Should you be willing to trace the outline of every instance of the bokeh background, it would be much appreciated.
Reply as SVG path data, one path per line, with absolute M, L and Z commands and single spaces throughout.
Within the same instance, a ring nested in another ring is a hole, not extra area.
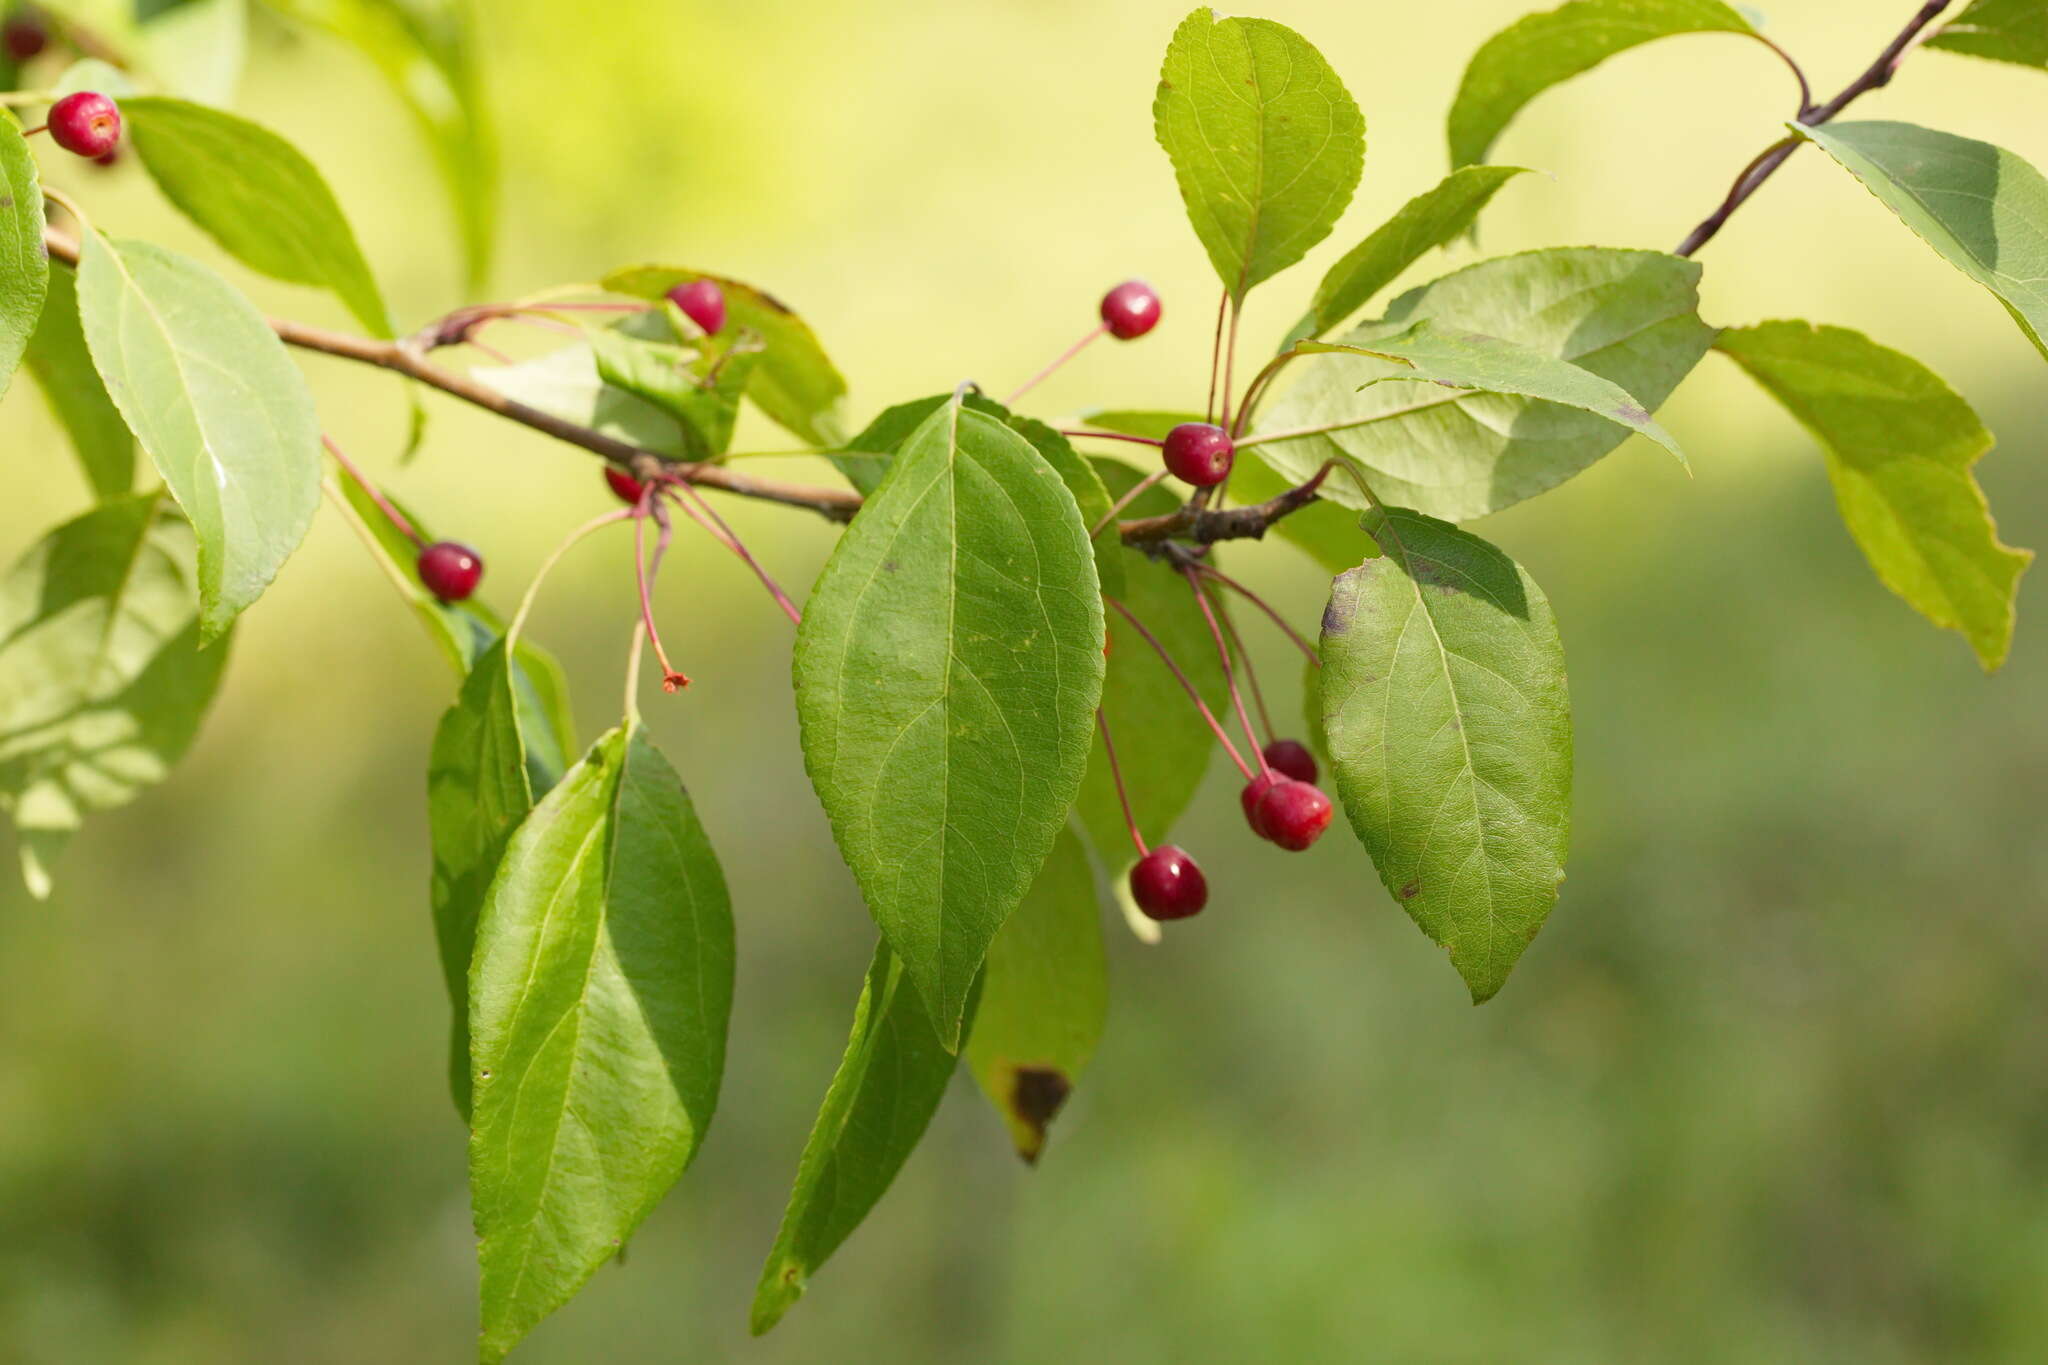
M 1023 1169 L 964 1074 L 893 1191 L 772 1337 L 748 1341 L 744 1311 L 816 1103 L 838 1058 L 873 932 L 804 784 L 789 701 L 787 624 L 729 558 L 686 538 L 662 589 L 663 620 L 696 687 L 645 703 L 656 737 L 686 776 L 734 883 L 742 959 L 727 1086 L 709 1145 L 616 1267 L 531 1338 L 523 1362 L 601 1361 L 2016 1362 L 2048 1358 L 2048 599 L 2027 579 L 2014 659 L 1994 678 L 1882 589 L 1838 524 L 1817 452 L 1734 368 L 1710 356 L 1662 415 L 1694 455 L 1696 479 L 1641 442 L 1481 528 L 1525 562 L 1556 603 L 1571 661 L 1579 746 L 1574 850 L 1560 905 L 1504 994 L 1479 1011 L 1341 831 L 1302 858 L 1251 841 L 1217 772 L 1184 830 L 1216 888 L 1209 913 L 1148 950 L 1113 918 L 1110 1032 L 1039 1169 Z M 175 779 L 76 840 L 48 906 L 0 878 L 0 1361 L 31 1365 L 464 1360 L 475 1328 L 462 1135 L 443 1088 L 444 1002 L 427 920 L 423 755 L 452 685 L 443 662 L 331 510 L 241 631 L 228 688 Z M 492 0 L 485 61 L 506 159 L 500 297 L 656 259 L 759 280 L 806 313 L 853 381 L 855 416 L 974 377 L 1002 392 L 1089 325 L 1101 289 L 1135 273 L 1160 287 L 1168 320 L 1139 345 L 1101 345 L 1035 396 L 1035 411 L 1200 402 L 1214 287 L 1149 128 L 1157 58 L 1183 8 L 1169 0 L 591 5 L 583 0 Z M 2003 439 L 1979 469 L 2009 542 L 2048 545 L 2048 371 L 1993 300 L 1944 266 L 1846 175 L 1806 151 L 1705 251 L 1707 317 L 1724 323 L 1793 315 L 1862 328 L 1944 372 Z M 1485 219 L 1484 249 L 1675 243 L 1792 107 L 1787 73 L 1751 43 L 1701 36 L 1640 49 L 1530 107 L 1496 155 L 1553 173 L 1511 184 Z M 407 326 L 462 301 L 446 206 L 412 130 L 369 69 L 337 45 L 263 26 L 241 108 L 299 141 L 328 172 Z M 307 360 L 329 426 L 436 524 L 485 548 L 491 595 L 508 604 L 563 529 L 608 504 L 589 457 L 441 402 L 422 458 L 397 469 L 402 402 L 383 378 Z M 1368 116 L 1367 175 L 1346 221 L 1306 265 L 1256 294 L 1245 335 L 1267 346 L 1334 255 L 1445 170 L 1441 122 L 1466 56 L 1529 0 L 1402 6 L 1265 0 L 1327 53 Z M 1932 52 L 1859 109 L 1996 140 L 2048 166 L 2048 77 Z M 536 629 L 569 663 L 587 736 L 614 719 L 632 595 L 623 537 L 576 553 L 539 604 Z M 40 400 L 22 384 L 0 409 L 0 545 L 8 559 L 86 497 Z M 1771 29 L 1830 91 L 1861 68 L 1912 8 L 1908 0 L 1777 0 Z M 130 166 L 107 174 L 52 168 L 104 226 L 211 252 Z M 729 508 L 785 583 L 808 584 L 831 533 L 798 513 Z M 1279 545 L 1231 547 L 1230 564 L 1312 623 L 1322 587 L 1307 560 Z M 223 268 L 271 309 L 346 326 L 332 300 Z M 1297 676 L 1278 642 L 1255 633 L 1270 678 Z M 787 444 L 753 418 L 740 449 Z

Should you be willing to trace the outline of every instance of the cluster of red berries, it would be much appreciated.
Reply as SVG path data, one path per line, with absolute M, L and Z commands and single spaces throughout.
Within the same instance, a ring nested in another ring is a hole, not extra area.
M 1306 850 L 1316 842 L 1332 821 L 1333 805 L 1316 783 L 1319 768 L 1309 750 L 1295 739 L 1277 739 L 1264 746 L 1264 767 L 1245 786 L 1239 799 L 1252 832 L 1291 852 Z M 1192 855 L 1176 845 L 1161 845 L 1151 849 L 1130 869 L 1129 887 L 1140 909 L 1153 920 L 1168 921 L 1190 917 L 1206 907 L 1208 892 L 1206 878 Z
M 1302 852 L 1314 844 L 1331 822 L 1334 807 L 1316 783 L 1318 768 L 1308 748 L 1293 739 L 1275 739 L 1264 746 L 1258 771 L 1251 775 L 1239 799 L 1252 832 L 1284 849 Z M 1186 850 L 1172 844 L 1146 849 L 1139 839 L 1140 858 L 1129 873 L 1129 887 L 1140 909 L 1153 920 L 1178 920 L 1197 914 L 1207 903 L 1208 887 L 1200 866 Z M 1212 488 L 1226 481 L 1234 465 L 1235 441 L 1226 427 L 1205 421 L 1178 424 L 1159 443 L 1166 472 L 1197 488 Z M 1101 328 L 1122 341 L 1149 334 L 1163 312 L 1157 293 L 1135 279 L 1118 285 L 1103 296 L 1100 304 Z

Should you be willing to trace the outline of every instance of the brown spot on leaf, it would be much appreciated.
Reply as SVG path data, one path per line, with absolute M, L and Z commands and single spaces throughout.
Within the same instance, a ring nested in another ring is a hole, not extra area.
M 1419 894 L 1421 888 L 1418 880 L 1411 880 L 1400 888 L 1397 893 L 1398 897 L 1404 901 L 1412 899 Z
M 1350 628 L 1358 608 L 1360 594 L 1350 581 L 1355 576 L 1369 571 L 1362 567 L 1340 575 L 1333 581 L 1331 595 L 1322 616 L 1321 627 L 1324 634 L 1342 634 Z
M 1626 421 L 1632 423 L 1640 423 L 1647 422 L 1650 416 L 1649 412 L 1638 404 L 1630 402 L 1621 404 L 1617 410 L 1617 414 Z
M 1019 1134 L 1018 1153 L 1028 1163 L 1035 1163 L 1043 1149 L 1047 1128 L 1072 1091 L 1072 1082 L 1065 1072 L 1057 1068 L 1021 1064 L 1014 1069 L 1009 1103 L 1013 1116 L 1028 1135 Z

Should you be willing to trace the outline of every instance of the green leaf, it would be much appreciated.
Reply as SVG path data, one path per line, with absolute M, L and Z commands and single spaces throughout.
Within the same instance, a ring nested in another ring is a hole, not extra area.
M 1106 964 L 1093 875 L 1084 850 L 1071 832 L 1062 831 L 1040 876 L 991 946 L 980 1003 L 965 1054 L 980 1087 L 1004 1118 L 1021 1158 L 1034 1164 L 1043 1150 L 1048 1124 L 1061 1109 L 1102 1036 L 1107 1008 Z
M 907 440 L 942 406 L 951 401 L 951 395 L 935 395 L 898 404 L 885 409 L 830 457 L 832 462 L 863 497 L 871 495 L 886 475 L 893 457 Z
M 202 641 L 211 642 L 264 590 L 307 531 L 318 501 L 320 472 L 318 425 L 309 391 L 272 330 L 243 295 L 191 259 L 142 241 L 112 242 L 90 231 L 83 242 L 78 291 L 83 331 L 107 391 L 190 519 L 198 538 Z
M 1360 308 L 1430 250 L 1448 243 L 1469 229 L 1500 188 L 1525 168 L 1501 166 L 1468 166 L 1455 171 L 1431 190 L 1410 200 L 1406 205 L 1332 266 L 1319 286 L 1307 314 L 1288 335 L 1288 344 L 1301 338 L 1321 336 Z
M 1056 472 L 1022 437 L 995 419 L 954 402 L 932 415 L 891 464 L 890 473 L 852 522 L 818 579 L 798 632 L 793 669 L 806 765 L 839 844 L 885 937 L 924 996 L 946 1044 L 955 1045 L 969 987 L 994 936 L 1034 880 L 1080 784 L 1103 675 L 1103 621 L 1094 561 L 1075 501 Z
M 1795 131 L 1818 144 L 1853 174 L 1934 250 L 1997 297 L 2037 348 L 2048 353 L 2048 182 L 2032 165 L 2001 147 L 1904 123 L 1851 121 L 1816 129 L 1794 124 Z
M 332 290 L 366 328 L 379 337 L 393 336 L 392 324 L 376 284 L 338 201 L 316 168 L 286 140 L 256 123 L 204 105 L 162 97 L 139 97 L 121 103 L 128 133 L 147 171 L 175 206 L 243 264 L 274 278 Z
M 1240 303 L 1252 287 L 1297 262 L 1332 229 L 1360 179 L 1365 151 L 1365 121 L 1338 77 L 1312 45 L 1291 29 L 1264 19 L 1218 18 L 1202 7 L 1182 21 L 1167 49 L 1154 106 L 1155 131 L 1171 162 L 1192 224 L 1231 297 Z
M 1370 358 L 1335 355 L 1290 363 L 1297 377 L 1255 424 L 1257 435 L 1372 417 L 1378 420 L 1333 434 L 1261 445 L 1257 452 L 1286 479 L 1299 483 L 1332 457 L 1356 459 L 1382 500 L 1455 521 L 1485 515 L 1547 490 L 1593 464 L 1629 435 L 1609 418 L 1551 402 L 1507 395 L 1461 393 L 1376 382 L 1399 368 Z M 1539 251 L 1477 263 L 1398 297 L 1382 320 L 1353 330 L 1341 340 L 1371 348 L 1428 318 L 1441 331 L 1479 332 L 1567 362 L 1610 382 L 1653 413 L 1710 347 L 1715 332 L 1697 317 L 1699 265 L 1658 252 L 1576 248 Z M 1365 502 L 1348 480 L 1334 477 L 1324 485 L 1325 496 L 1353 507 Z
M 1571 726 L 1562 649 L 1547 601 L 1527 574 L 1497 548 L 1450 525 L 1400 508 L 1365 517 L 1384 554 L 1337 578 L 1322 626 L 1322 712 L 1337 790 L 1353 828 L 1369 850 L 1383 883 L 1427 935 L 1445 947 L 1478 1004 L 1496 993 L 1555 902 L 1568 836 L 1571 771 Z
M 414 567 L 417 551 L 352 478 L 339 484 L 359 523 L 374 538 L 374 552 L 385 562 L 390 576 L 461 678 L 502 638 L 506 627 L 502 618 L 478 597 L 455 603 L 440 602 L 420 585 Z M 526 750 L 529 782 L 537 793 L 551 788 L 567 769 L 569 757 L 578 750 L 566 682 L 561 666 L 547 650 L 525 637 L 518 642 L 512 682 L 520 713 L 520 730 Z M 415 511 L 400 508 L 423 539 L 435 538 Z
M 1780 320 L 1723 332 L 1717 345 L 1780 401 L 1821 444 L 1844 522 L 1884 584 L 1937 626 L 1962 632 L 1988 672 L 2003 663 L 2010 649 L 2018 581 L 2033 556 L 2000 543 L 1985 498 L 1970 469 L 1994 442 L 1967 403 L 1936 375 L 1912 359 L 1851 330 Z
M 1108 613 L 1106 671 L 1100 704 L 1147 844 L 1163 842 L 1194 798 L 1216 747 L 1212 732 L 1169 669 L 1121 613 Z M 1218 653 L 1187 582 L 1173 567 L 1121 546 L 1126 590 L 1118 597 L 1145 624 L 1220 718 L 1228 703 Z M 1075 809 L 1106 869 L 1118 880 L 1136 858 L 1099 734 L 1091 740 L 1089 764 Z M 1131 466 L 1100 458 L 1094 464 L 1114 497 L 1126 494 L 1141 477 Z M 1141 517 L 1171 512 L 1180 500 L 1157 485 L 1134 501 L 1127 514 Z
M 472 292 L 480 288 L 490 266 L 496 230 L 498 167 L 488 109 L 476 63 L 475 5 L 465 4 L 428 6 L 403 0 L 266 0 L 274 10 L 327 31 L 356 47 L 375 67 L 415 119 L 427 141 L 452 202 Z
M 748 394 L 767 416 L 809 444 L 836 448 L 845 442 L 844 402 L 848 386 L 805 321 L 775 297 L 750 285 L 726 277 L 685 268 L 648 265 L 622 269 L 606 276 L 601 283 L 606 290 L 655 301 L 676 285 L 702 278 L 714 280 L 725 294 L 729 328 L 752 330 L 762 338 L 766 349 L 749 383 Z
M 687 453 L 681 429 L 673 416 L 636 395 L 604 381 L 590 346 L 568 346 L 510 366 L 476 366 L 469 372 L 486 385 L 515 400 L 622 441 L 680 459 Z
M 603 736 L 514 833 L 481 911 L 469 984 L 473 1108 L 470 1171 L 481 1274 L 481 1360 L 494 1363 L 607 1261 L 680 1175 L 702 1142 L 719 1091 L 733 983 L 733 923 L 722 871 L 674 771 L 631 719 Z
M 0 394 L 5 392 L 37 326 L 48 287 L 50 268 L 43 237 L 45 223 L 43 201 L 36 164 L 19 128 L 12 121 L 0 118 Z
M 471 1084 L 468 1027 L 468 983 L 479 913 L 511 837 L 534 803 L 517 690 L 502 638 L 478 659 L 463 685 L 457 702 L 444 714 L 434 737 L 428 772 L 428 801 L 433 862 L 431 906 L 444 974 L 453 1009 L 450 1061 L 451 1091 L 463 1119 L 469 1119 Z
M 182 0 L 169 6 L 160 5 L 137 29 L 142 62 L 175 94 L 211 105 L 232 105 L 242 74 L 247 43 L 246 0 Z
M 1445 329 L 1425 318 L 1403 332 L 1370 340 L 1370 344 L 1305 341 L 1296 344 L 1296 353 L 1368 356 L 1390 362 L 1387 373 L 1360 383 L 1360 388 L 1391 381 L 1423 381 L 1478 393 L 1502 394 L 1545 401 L 1590 413 L 1657 441 L 1686 465 L 1686 457 L 1673 438 L 1652 419 L 1646 407 L 1622 388 L 1565 360 L 1482 333 Z
M 1485 42 L 1468 65 L 1447 120 L 1452 166 L 1461 167 L 1484 160 L 1494 141 L 1526 103 L 1553 86 L 1589 70 L 1618 53 L 1659 38 L 1695 32 L 1727 32 L 1758 38 L 1757 30 L 1738 10 L 1717 0 L 1573 0 L 1557 9 L 1529 15 Z
M 1065 436 L 1046 424 L 1024 415 L 1011 413 L 993 401 L 969 395 L 967 406 L 990 412 L 1023 436 L 1059 475 L 1075 499 L 1083 526 L 1091 533 L 1111 511 L 1112 498 L 1092 463 L 1082 456 Z M 1112 530 L 1106 529 L 1091 540 L 1097 571 L 1100 592 L 1119 593 L 1124 585 L 1122 546 Z
M 50 892 L 50 864 L 88 813 L 119 808 L 162 779 L 190 745 L 217 686 L 228 652 L 225 642 L 201 651 L 195 617 L 195 547 L 189 526 L 151 495 L 114 498 L 48 534 L 0 582 L 0 806 L 15 824 L 26 883 L 39 899 Z
M 92 362 L 80 324 L 74 275 L 67 269 L 50 271 L 49 290 L 39 325 L 29 343 L 25 359 L 28 368 L 40 384 L 56 417 L 67 430 L 85 476 L 97 497 L 103 500 L 129 493 L 134 481 L 134 442 L 123 419 L 113 405 Z
M 922 1136 L 953 1073 L 957 1061 L 937 1033 L 904 968 L 884 943 L 878 944 L 859 1001 L 847 1049 L 832 1080 L 804 1148 L 790 1200 L 758 1286 L 750 1317 L 755 1336 L 769 1331 L 804 1293 L 808 1280 L 874 1208 Z
M 1934 35 L 1927 46 L 1961 54 L 2048 69 L 2048 11 L 2037 0 L 1976 0 Z
M 1074 496 L 1084 525 L 1092 531 L 1109 512 L 1113 502 L 1094 468 L 1058 430 L 1029 417 L 1010 412 L 1003 404 L 972 392 L 964 398 L 965 407 L 991 415 L 1024 437 L 1056 471 Z M 953 399 L 951 395 L 937 395 L 896 405 L 886 409 L 830 459 L 865 497 L 880 484 L 896 452 L 936 410 Z M 1101 590 L 1113 594 L 1122 591 L 1122 557 L 1114 540 L 1107 531 L 1092 540 Z
M 682 425 L 684 455 L 702 461 L 729 451 L 742 393 L 762 354 L 758 340 L 738 331 L 722 343 L 686 346 L 670 341 L 652 340 L 610 327 L 587 330 L 601 382 L 651 404 Z

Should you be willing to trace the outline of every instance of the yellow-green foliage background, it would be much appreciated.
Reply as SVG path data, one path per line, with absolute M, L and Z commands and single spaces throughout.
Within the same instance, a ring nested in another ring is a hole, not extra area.
M 1662 416 L 1694 456 L 1696 479 L 1638 441 L 1558 492 L 1484 524 L 1549 589 L 1570 655 L 1580 751 L 1572 870 L 1554 917 L 1499 1000 L 1481 1009 L 1382 891 L 1346 832 L 1295 858 L 1249 840 L 1220 776 L 1183 830 L 1215 887 L 1207 915 L 1146 950 L 1113 924 L 1110 1033 L 1039 1170 L 1025 1170 L 964 1078 L 889 1197 L 774 1336 L 749 1344 L 743 1312 L 816 1102 L 838 1057 L 872 930 L 804 784 L 787 690 L 788 625 L 731 559 L 686 536 L 660 592 L 664 624 L 696 687 L 645 701 L 656 736 L 688 780 L 734 884 L 742 960 L 726 1093 L 702 1158 L 613 1269 L 531 1339 L 524 1361 L 586 1361 L 2025 1362 L 2048 1356 L 2048 631 L 2039 576 L 2027 582 L 2014 660 L 1995 678 L 1880 588 L 1837 523 L 1817 453 L 1729 364 L 1710 356 Z M 443 1089 L 444 1008 L 425 907 L 424 750 L 452 679 L 343 526 L 329 513 L 240 631 L 231 679 L 192 756 L 165 787 L 76 840 L 49 906 L 0 888 L 0 1360 L 28 1365 L 461 1360 L 474 1327 L 462 1136 Z M 1167 322 L 1140 345 L 1099 345 L 1036 397 L 1037 411 L 1199 401 L 1215 290 L 1149 128 L 1156 60 L 1181 10 L 1164 0 L 699 5 L 491 0 L 485 57 L 506 160 L 500 296 L 651 258 L 759 280 L 809 316 L 854 383 L 856 415 L 974 377 L 1001 392 L 1087 326 L 1102 288 L 1135 273 L 1161 288 Z M 1861 327 L 1948 375 L 2003 438 L 1980 470 L 2010 542 L 2048 545 L 2048 370 L 2006 317 L 1821 156 L 1804 151 L 1706 252 L 1706 315 L 1725 324 L 1790 315 Z M 1496 155 L 1554 173 L 1511 184 L 1486 220 L 1484 249 L 1674 243 L 1791 110 L 1788 75 L 1754 44 L 1703 36 L 1640 49 L 1532 106 Z M 327 171 L 408 326 L 460 301 L 446 209 L 410 128 L 366 67 L 327 41 L 264 28 L 241 108 L 298 140 Z M 502 605 L 566 527 L 608 505 L 591 458 L 439 401 L 423 457 L 396 471 L 401 398 L 384 377 L 306 360 L 330 428 L 438 525 L 482 545 Z M 1327 53 L 1369 118 L 1366 180 L 1336 237 L 1254 299 L 1246 337 L 1266 347 L 1332 257 L 1445 169 L 1441 122 L 1464 59 L 1523 2 L 1268 4 Z M 2048 166 L 2048 75 L 1926 52 L 1860 110 L 1996 140 Z M 622 536 L 571 558 L 535 617 L 570 666 L 588 734 L 615 717 L 632 590 Z M 40 400 L 22 383 L 0 409 L 0 544 L 10 558 L 85 496 Z M 1772 28 L 1829 91 L 1858 71 L 1913 6 L 1906 0 L 1776 0 Z M 207 250 L 131 165 L 109 174 L 45 160 L 105 228 Z M 805 515 L 737 505 L 729 513 L 792 588 L 809 583 L 831 534 Z M 1239 545 L 1228 562 L 1313 622 L 1320 584 L 1291 549 Z M 270 308 L 345 326 L 332 301 L 225 269 Z M 1296 666 L 1261 634 L 1269 676 L 1291 693 Z M 751 420 L 741 448 L 783 444 Z

